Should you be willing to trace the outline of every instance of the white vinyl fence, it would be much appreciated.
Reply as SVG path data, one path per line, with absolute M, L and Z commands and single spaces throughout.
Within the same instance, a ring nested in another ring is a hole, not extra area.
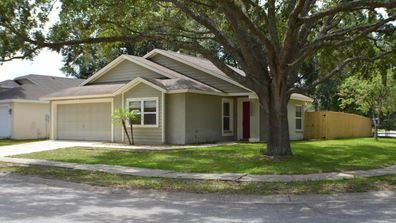
M 378 137 L 383 137 L 396 138 L 396 131 L 387 131 L 383 132 L 378 132 Z

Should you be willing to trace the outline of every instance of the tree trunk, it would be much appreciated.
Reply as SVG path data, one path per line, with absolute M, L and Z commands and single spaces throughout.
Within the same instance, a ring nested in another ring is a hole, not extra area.
M 131 136 L 132 142 L 131 144 L 133 145 L 136 143 L 134 143 L 133 128 L 133 124 L 132 120 L 129 120 L 130 128 L 131 132 Z
M 378 138 L 378 124 L 376 116 L 374 110 L 373 113 L 373 117 L 372 121 L 373 119 L 374 131 L 374 138 L 377 142 Z
M 124 120 L 122 120 L 122 125 L 125 133 L 128 139 L 130 145 L 132 145 L 132 143 L 129 135 L 127 131 L 126 124 Z
M 262 104 L 267 106 L 266 110 L 270 113 L 267 115 L 269 127 L 269 132 L 267 140 L 267 150 L 266 155 L 273 156 L 291 156 L 292 152 L 289 140 L 288 112 L 287 107 L 290 96 L 286 90 L 281 88 L 271 87 L 271 90 L 268 91 L 268 95 L 267 99 L 261 98 Z
M 282 103 L 280 108 L 276 108 L 270 107 L 268 116 L 269 120 L 269 131 L 267 147 L 267 155 L 276 156 L 287 156 L 292 155 L 291 147 L 289 140 L 289 130 L 287 112 L 287 104 Z

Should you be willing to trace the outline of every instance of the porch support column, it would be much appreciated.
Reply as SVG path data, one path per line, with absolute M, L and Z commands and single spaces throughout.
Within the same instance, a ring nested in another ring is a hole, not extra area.
M 161 99 L 162 97 L 161 102 L 160 111 L 162 115 L 161 116 L 161 124 L 162 134 L 162 138 L 161 140 L 164 145 L 165 143 L 165 110 L 166 112 L 165 107 L 165 94 L 163 91 L 161 94 Z
M 250 118 L 250 135 L 249 142 L 256 142 L 260 141 L 260 106 L 259 102 L 257 98 L 250 98 L 249 96 L 250 106 L 250 113 L 251 111 Z
M 50 118 L 51 122 L 50 129 L 50 138 L 51 140 L 55 140 L 57 136 L 56 135 L 56 131 L 57 127 L 56 126 L 56 122 L 55 122 L 57 117 L 56 116 L 56 112 L 57 105 L 53 102 L 55 101 L 51 101 L 50 104 Z
M 114 139 L 115 131 L 114 127 L 114 123 L 112 120 L 111 125 L 111 142 L 112 142 L 116 141 Z M 113 114 L 115 108 L 114 107 L 114 96 L 111 101 L 111 114 Z
M 124 129 L 121 124 L 121 130 L 122 136 L 121 136 L 122 138 L 121 140 L 124 144 L 125 140 L 125 134 Z M 125 105 L 124 92 L 122 92 L 122 99 L 121 106 L 122 104 L 122 109 L 126 109 Z

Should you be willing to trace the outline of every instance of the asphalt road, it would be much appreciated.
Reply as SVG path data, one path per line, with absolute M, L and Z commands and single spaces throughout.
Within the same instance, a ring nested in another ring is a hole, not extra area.
M 396 192 L 381 192 L 350 194 L 326 195 L 283 196 L 248 196 L 209 194 L 173 193 L 149 191 L 117 190 L 53 180 L 47 180 L 34 177 L 0 174 L 0 222 L 118 222 L 253 222 L 275 222 L 279 223 L 288 222 L 313 222 L 317 223 L 326 222 L 357 222 L 361 223 L 370 222 L 392 223 L 396 222 Z

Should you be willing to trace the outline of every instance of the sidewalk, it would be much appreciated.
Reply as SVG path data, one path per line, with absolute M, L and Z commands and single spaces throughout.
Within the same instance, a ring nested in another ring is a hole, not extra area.
M 53 161 L 30 159 L 0 157 L 0 162 L 5 162 L 28 165 L 38 165 L 73 169 L 78 170 L 100 171 L 108 173 L 134 176 L 167 178 L 178 179 L 205 180 L 237 181 L 240 182 L 287 182 L 308 181 L 331 180 L 349 179 L 356 177 L 367 177 L 380 176 L 390 174 L 396 174 L 396 165 L 391 166 L 379 169 L 349 171 L 338 173 L 322 173 L 302 175 L 257 175 L 234 173 L 189 173 L 177 172 L 169 170 L 151 169 L 121 166 L 98 164 L 82 164 Z

